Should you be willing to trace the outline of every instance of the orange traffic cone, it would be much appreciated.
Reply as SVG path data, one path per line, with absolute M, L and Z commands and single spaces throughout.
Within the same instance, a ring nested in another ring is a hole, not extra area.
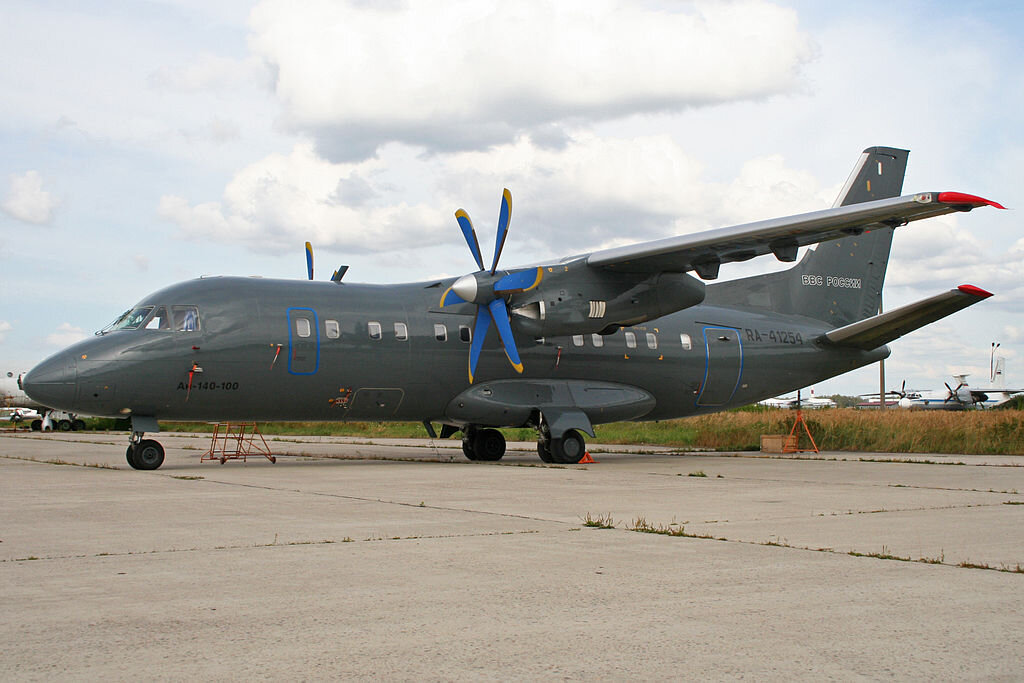
M 589 453 L 590 452 L 585 452 L 584 456 L 578 462 L 578 464 L 594 464 L 598 461 L 593 460 Z

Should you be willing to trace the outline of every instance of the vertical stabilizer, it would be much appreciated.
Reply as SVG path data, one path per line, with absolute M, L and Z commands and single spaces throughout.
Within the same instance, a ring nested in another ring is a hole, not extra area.
M 824 321 L 837 327 L 877 314 L 893 235 L 893 228 L 884 228 L 833 241 L 821 243 L 808 251 L 796 266 L 786 271 L 717 284 L 709 287 L 706 301 L 763 307 L 782 313 L 797 314 Z M 909 151 L 888 147 L 870 147 L 863 152 L 835 202 L 834 207 L 901 196 Z

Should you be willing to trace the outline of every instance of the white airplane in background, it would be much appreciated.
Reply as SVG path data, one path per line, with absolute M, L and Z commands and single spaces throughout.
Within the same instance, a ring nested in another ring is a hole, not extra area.
M 799 408 L 810 409 L 835 408 L 836 404 L 834 400 L 826 397 L 815 397 L 813 389 L 809 389 L 809 398 L 802 398 L 799 390 L 796 396 L 776 397 L 763 400 L 757 403 L 760 405 L 771 407 L 787 409 L 795 409 Z

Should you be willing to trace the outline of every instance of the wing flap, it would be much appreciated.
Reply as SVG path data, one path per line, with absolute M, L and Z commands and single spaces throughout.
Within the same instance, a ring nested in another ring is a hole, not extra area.
M 772 219 L 598 251 L 587 256 L 587 265 L 625 272 L 643 273 L 696 271 L 706 279 L 716 278 L 719 264 L 746 260 L 772 252 L 783 261 L 795 260 L 797 247 L 859 234 L 876 228 L 901 226 L 909 222 L 987 205 L 1003 208 L 996 203 L 976 196 L 950 192 L 928 192 L 854 204 L 788 217 Z
M 904 335 L 990 297 L 991 293 L 971 285 L 962 285 L 956 289 L 838 328 L 822 335 L 821 341 L 834 345 L 871 351 Z

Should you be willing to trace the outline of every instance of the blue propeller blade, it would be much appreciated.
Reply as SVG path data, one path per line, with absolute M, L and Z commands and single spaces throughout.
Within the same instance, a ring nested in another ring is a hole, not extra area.
M 471 221 L 467 213 L 463 209 L 459 209 L 455 215 L 467 243 L 480 270 L 484 269 L 482 257 L 477 237 Z
M 543 276 L 543 268 L 537 267 L 538 268 L 525 270 L 509 274 L 503 277 L 496 282 L 494 286 L 494 292 L 511 293 L 517 293 L 527 291 L 534 288 L 540 284 Z
M 487 307 L 483 306 L 478 306 L 477 311 L 477 316 L 474 325 L 473 336 L 470 350 L 469 361 L 469 381 L 472 385 L 474 375 L 486 335 L 489 330 L 492 317 Z
M 488 308 L 497 328 L 507 356 L 514 369 L 519 373 L 523 373 L 523 366 L 516 347 L 505 302 L 501 298 L 490 301 Z
M 511 196 L 510 192 L 506 187 L 503 191 L 502 200 L 498 223 L 494 257 L 491 270 L 492 275 L 495 273 L 507 234 L 511 216 Z
M 306 258 L 308 277 L 309 281 L 314 279 L 313 268 L 313 252 L 311 244 L 308 240 L 305 244 Z

